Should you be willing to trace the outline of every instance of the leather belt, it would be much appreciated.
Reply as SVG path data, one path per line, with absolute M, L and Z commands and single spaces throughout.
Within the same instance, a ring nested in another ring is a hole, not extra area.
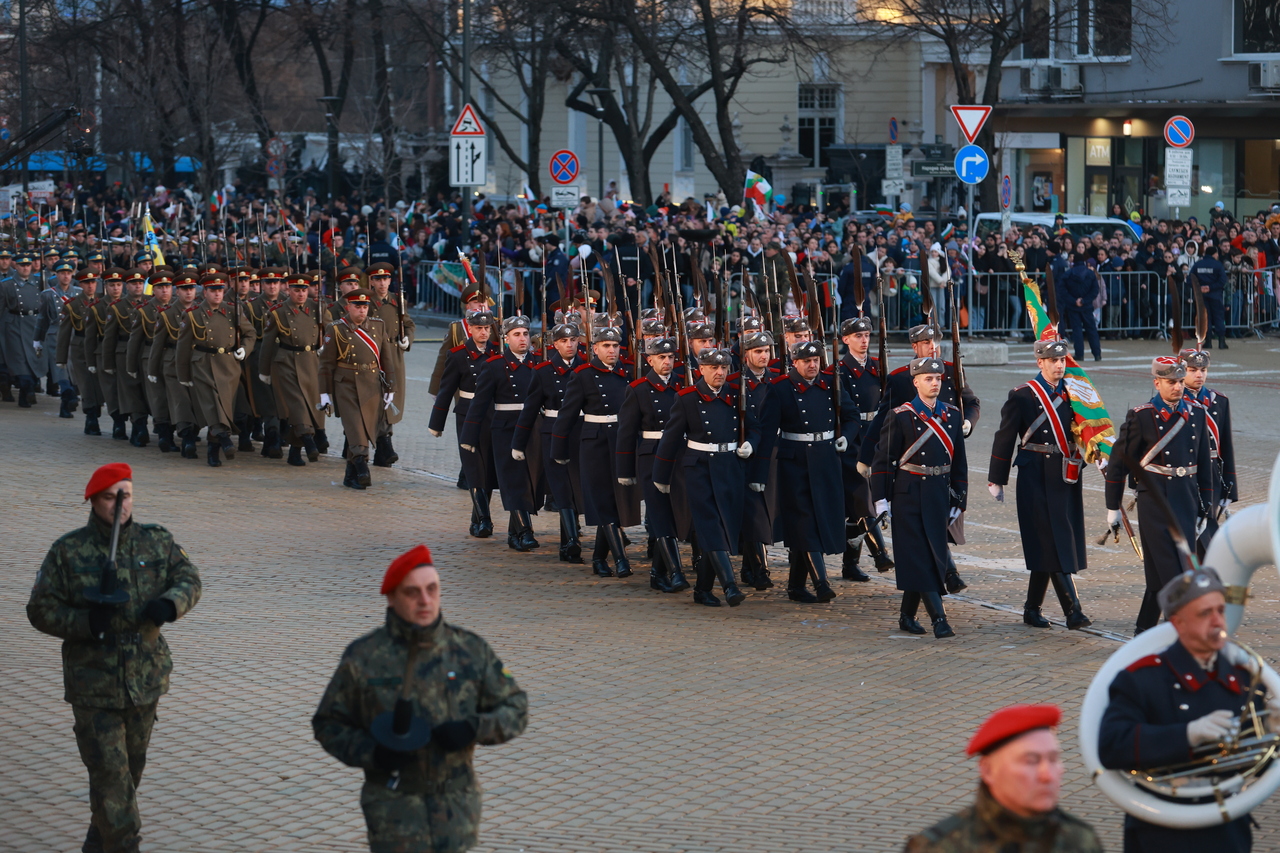
M 780 437 L 786 440 L 801 442 L 811 442 L 831 440 L 835 438 L 835 431 L 827 431 L 820 433 L 793 433 L 782 431 Z
M 299 346 L 283 343 L 279 343 L 278 345 L 280 349 L 293 352 L 310 352 L 313 348 L 311 345 Z
M 373 372 L 377 372 L 377 367 L 376 363 L 366 364 L 358 364 L 340 363 L 336 366 L 354 371 L 369 370 Z
M 641 439 L 661 439 L 663 435 L 663 431 L 657 430 L 659 431 L 641 431 Z
M 1152 464 L 1143 466 L 1146 471 L 1159 474 L 1165 476 L 1178 478 L 1190 476 L 1196 474 L 1198 470 L 1198 465 L 1182 466 L 1175 467 Z
M 862 412 L 859 416 L 860 420 L 865 421 L 870 421 L 875 418 L 876 412 Z
M 544 409 L 542 413 L 544 416 L 552 418 L 558 417 L 559 413 L 559 409 Z
M 1022 445 L 1022 449 L 1038 453 L 1049 455 L 1057 454 L 1061 455 L 1060 449 L 1054 445 L 1030 443 Z
M 18 316 L 34 316 L 38 314 L 38 310 L 27 311 L 23 311 L 11 309 L 9 311 L 10 314 Z
M 950 473 L 952 465 L 934 466 L 923 466 L 907 463 L 899 465 L 899 470 L 925 476 L 934 476 Z
M 495 403 L 494 406 L 495 411 L 522 411 L 524 407 L 522 403 Z
M 195 350 L 202 352 L 214 354 L 227 354 L 230 352 L 224 347 L 211 347 L 197 344 L 193 346 Z
M 475 392 L 461 391 L 456 392 L 460 398 L 465 399 L 473 399 L 475 395 Z
M 585 414 L 583 416 L 584 421 L 588 423 L 618 423 L 618 414 L 601 415 Z
M 735 442 L 716 444 L 705 443 L 688 440 L 686 445 L 691 449 L 705 452 L 714 453 L 729 452 L 737 450 L 739 445 Z

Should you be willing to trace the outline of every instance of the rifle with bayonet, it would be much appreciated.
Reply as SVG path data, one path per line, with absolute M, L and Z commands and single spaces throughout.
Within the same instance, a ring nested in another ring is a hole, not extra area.
M 116 565 L 124 493 L 120 491 L 116 492 L 113 510 L 113 518 L 109 556 L 102 568 L 98 589 L 89 588 L 85 592 L 85 597 L 94 605 L 111 608 L 116 608 L 130 601 L 129 593 L 119 587 Z M 100 633 L 97 638 L 104 639 L 105 633 Z

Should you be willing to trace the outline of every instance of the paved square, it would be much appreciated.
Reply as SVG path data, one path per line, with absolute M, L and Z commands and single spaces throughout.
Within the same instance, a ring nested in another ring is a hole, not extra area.
M 69 708 L 62 702 L 58 642 L 31 629 L 23 605 L 48 543 L 87 517 L 78 496 L 92 466 L 122 459 L 135 467 L 138 518 L 167 525 L 201 570 L 205 597 L 191 614 L 165 630 L 176 660 L 172 691 L 162 704 L 140 797 L 147 851 L 352 851 L 366 848 L 357 798 L 361 775 L 329 758 L 312 739 L 309 718 L 345 644 L 381 621 L 378 583 L 389 559 L 419 541 L 429 543 L 442 571 L 445 616 L 486 636 L 530 695 L 531 723 L 523 738 L 477 752 L 485 799 L 482 851 L 893 851 L 907 836 L 972 800 L 977 773 L 962 749 L 982 715 L 1016 701 L 1054 701 L 1066 709 L 1064 806 L 1094 823 L 1109 850 L 1119 850 L 1121 815 L 1083 776 L 1074 739 L 1080 701 L 1093 672 L 1133 628 L 1143 573 L 1128 546 L 1093 547 L 1079 588 L 1096 633 L 1031 630 L 1019 621 L 1025 585 L 1012 498 L 1003 507 L 988 499 L 981 479 L 1006 390 L 1035 372 L 1030 354 L 1017 351 L 1008 367 L 968 371 L 985 411 L 968 445 L 973 467 L 969 543 L 955 553 L 971 589 L 948 604 L 958 637 L 945 641 L 904 636 L 896 630 L 897 597 L 889 574 L 862 586 L 837 581 L 840 597 L 826 606 L 789 603 L 780 588 L 751 595 L 742 608 L 710 610 L 647 589 L 647 562 L 630 580 L 594 579 L 586 568 L 555 561 L 556 519 L 545 513 L 534 522 L 544 547 L 532 554 L 510 552 L 501 537 L 482 541 L 466 537 L 468 498 L 453 486 L 458 463 L 451 434 L 436 440 L 425 431 L 428 379 L 437 346 L 424 339 L 409 353 L 409 408 L 395 439 L 403 461 L 393 470 L 373 469 L 374 487 L 361 494 L 341 487 L 342 461 L 334 456 L 300 469 L 245 453 L 215 471 L 202 462 L 81 434 L 81 420 L 57 420 L 56 401 L 43 396 L 34 411 L 0 405 L 0 456 L 9 475 L 0 484 L 0 684 L 0 755 L 0 851 L 77 850 L 88 822 L 87 778 L 75 749 Z M 1216 352 L 1210 384 L 1232 397 L 1243 503 L 1262 501 L 1280 440 L 1280 342 L 1232 341 L 1230 352 Z M 1157 342 L 1109 343 L 1102 365 L 1087 364 L 1115 419 L 1151 395 L 1146 366 L 1168 346 Z M 1266 569 L 1258 573 L 1242 636 L 1273 663 L 1280 658 L 1280 579 Z M 1280 847 L 1280 799 L 1254 813 L 1262 825 L 1255 850 Z M 1099 476 L 1086 473 L 1086 513 L 1092 530 L 1106 527 Z

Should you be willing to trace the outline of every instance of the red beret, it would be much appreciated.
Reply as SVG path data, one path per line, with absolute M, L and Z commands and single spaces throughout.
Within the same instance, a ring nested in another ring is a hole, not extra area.
M 381 594 L 388 595 L 396 589 L 408 573 L 421 566 L 429 566 L 433 564 L 429 549 L 424 545 L 419 545 L 396 558 L 390 565 L 384 577 L 381 589 Z
M 84 500 L 88 499 L 118 482 L 132 479 L 131 467 L 124 463 L 111 463 L 100 467 L 93 473 L 85 489 Z
M 1061 719 L 1061 711 L 1058 706 L 1050 704 L 1040 704 L 1028 705 L 1023 704 L 1006 707 L 991 714 L 974 735 L 969 743 L 966 751 L 968 755 L 987 754 L 1010 739 L 1034 730 L 1057 726 Z

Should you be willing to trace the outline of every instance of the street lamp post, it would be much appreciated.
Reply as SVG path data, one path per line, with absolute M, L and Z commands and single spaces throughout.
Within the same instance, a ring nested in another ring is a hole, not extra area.
M 597 201 L 603 199 L 605 183 L 604 154 L 603 118 L 605 110 L 605 98 L 612 94 L 612 89 L 607 87 L 596 87 L 585 90 L 596 102 L 596 114 L 598 122 L 598 151 L 596 168 L 598 173 L 598 194 Z
M 327 129 L 327 152 L 328 195 L 331 201 L 336 195 L 338 180 L 338 171 L 340 164 L 338 129 L 334 118 L 333 109 L 335 104 L 342 99 L 336 96 L 323 96 L 316 99 L 325 109 Z

